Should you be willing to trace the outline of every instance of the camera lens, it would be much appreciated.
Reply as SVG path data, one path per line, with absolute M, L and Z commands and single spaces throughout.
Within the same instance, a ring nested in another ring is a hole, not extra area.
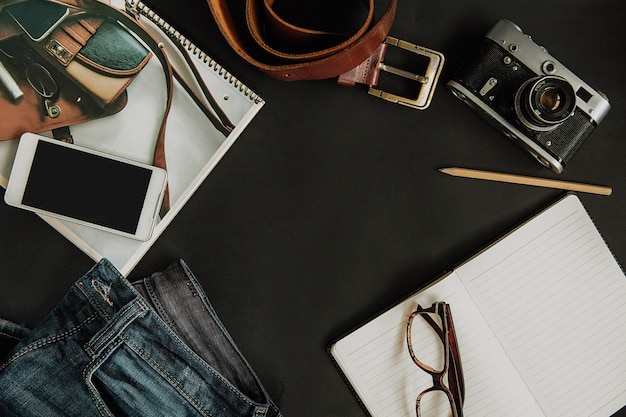
M 527 127 L 534 130 L 550 130 L 556 127 L 571 115 L 576 105 L 576 98 L 575 93 L 571 85 L 564 78 L 553 76 L 544 76 L 542 77 L 532 78 L 522 85 L 518 91 L 515 100 L 515 110 L 520 121 Z

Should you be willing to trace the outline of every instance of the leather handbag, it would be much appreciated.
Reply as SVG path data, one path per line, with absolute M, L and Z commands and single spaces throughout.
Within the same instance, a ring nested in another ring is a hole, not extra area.
M 109 17 L 92 16 L 80 15 L 61 26 L 45 41 L 41 49 L 50 62 L 63 68 L 71 79 L 91 95 L 101 106 L 106 106 L 118 98 L 151 58 L 152 54 L 116 20 Z
M 0 127 L 0 140 L 17 138 L 24 132 L 41 132 L 51 130 L 56 134 L 60 129 L 93 119 L 108 116 L 120 111 L 125 107 L 127 96 L 124 91 L 150 59 L 152 53 L 116 20 L 103 15 L 93 14 L 73 4 L 53 2 L 68 8 L 69 14 L 46 38 L 33 40 L 26 32 L 27 22 L 22 22 L 6 12 L 6 5 L 0 14 L 0 71 L 5 88 L 0 98 L 0 112 L 7 117 Z M 42 0 L 25 0 L 20 5 L 32 2 L 34 8 Z M 61 135 L 64 140 L 70 136 L 66 128 Z M 7 85 L 12 85 L 12 93 Z
M 19 37 L 0 41 L 0 71 L 5 87 L 0 95 L 0 112 L 2 119 L 0 126 L 0 140 L 19 138 L 25 132 L 37 133 L 47 131 L 54 131 L 94 119 L 114 114 L 122 110 L 127 103 L 127 94 L 122 94 L 105 108 L 99 106 L 80 88 L 69 80 L 66 75 L 46 65 L 45 61 L 39 54 L 35 54 Z M 21 58 L 14 61 L 13 51 L 19 51 L 20 55 L 29 57 L 27 62 Z M 44 85 L 44 90 L 38 87 Z M 69 135 L 64 134 L 64 140 Z

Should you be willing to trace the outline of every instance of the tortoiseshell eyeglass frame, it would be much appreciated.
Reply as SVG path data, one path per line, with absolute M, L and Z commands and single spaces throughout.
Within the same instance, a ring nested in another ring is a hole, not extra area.
M 409 353 L 413 361 L 418 367 L 432 376 L 433 386 L 421 392 L 416 401 L 416 417 L 421 417 L 421 399 L 430 392 L 439 391 L 443 392 L 449 400 L 451 408 L 451 417 L 463 417 L 463 405 L 465 397 L 465 390 L 463 374 L 459 349 L 449 304 L 442 302 L 434 302 L 431 307 L 425 309 L 418 305 L 416 310 L 410 315 L 407 324 L 406 339 Z M 441 370 L 437 370 L 419 360 L 415 354 L 412 341 L 411 329 L 414 319 L 419 316 L 429 324 L 440 339 L 444 348 L 444 362 Z M 441 326 L 430 316 L 435 315 L 440 318 Z M 443 382 L 447 373 L 448 386 Z

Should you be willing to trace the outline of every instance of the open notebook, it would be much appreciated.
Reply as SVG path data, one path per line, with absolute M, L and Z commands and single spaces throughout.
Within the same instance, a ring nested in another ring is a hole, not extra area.
M 450 304 L 456 328 L 466 385 L 464 413 L 466 417 L 545 417 L 607 417 L 626 405 L 626 276 L 609 250 L 577 196 L 569 194 L 533 218 L 428 287 L 410 296 L 331 345 L 330 353 L 368 412 L 375 417 L 415 417 L 415 399 L 421 391 L 432 386 L 432 378 L 415 365 L 408 354 L 405 337 L 407 318 L 418 304 L 428 308 L 434 301 L 445 301 Z
M 236 126 L 227 136 L 212 124 L 209 117 L 201 109 L 177 80 L 174 85 L 173 102 L 167 124 L 165 151 L 167 157 L 168 179 L 171 207 L 169 211 L 157 224 L 151 239 L 145 242 L 139 241 L 58 219 L 44 216 L 41 217 L 96 261 L 105 256 L 124 274 L 128 274 L 173 219 L 265 103 L 261 98 L 142 3 L 132 0 L 129 5 L 136 5 L 140 13 L 140 18 L 150 33 L 161 42 L 172 65 L 193 88 L 200 90 L 175 43 L 184 46 L 205 83 L 230 121 Z M 152 163 L 156 139 L 166 102 L 165 76 L 158 60 L 154 56 L 128 88 L 128 103 L 124 110 L 115 115 L 74 126 L 70 128 L 76 144 L 146 163 Z M 0 185 L 6 187 L 18 140 L 0 142 Z M 124 0 L 113 0 L 113 6 L 124 8 Z

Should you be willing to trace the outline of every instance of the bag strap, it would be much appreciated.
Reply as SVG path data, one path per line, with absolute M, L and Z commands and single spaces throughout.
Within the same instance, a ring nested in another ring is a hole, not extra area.
M 228 0 L 207 0 L 211 11 L 219 29 L 230 45 L 238 55 L 273 78 L 290 81 L 323 79 L 336 77 L 357 67 L 373 55 L 385 40 L 395 17 L 397 0 L 386 0 L 387 6 L 381 16 L 377 20 L 375 10 L 375 0 L 361 0 L 366 9 L 366 16 L 360 27 L 353 34 L 342 37 L 332 32 L 304 27 L 280 17 L 275 7 L 275 0 L 245 0 L 245 23 L 235 19 L 228 4 Z M 324 44 L 332 46 L 312 50 L 312 45 Z

